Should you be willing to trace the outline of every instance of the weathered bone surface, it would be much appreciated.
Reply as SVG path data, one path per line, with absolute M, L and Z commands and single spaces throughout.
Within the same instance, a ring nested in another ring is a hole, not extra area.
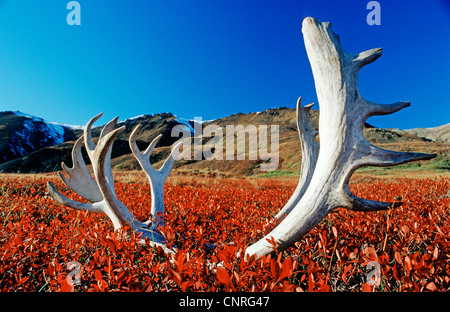
M 304 107 L 301 106 L 301 96 L 297 103 L 297 126 L 301 143 L 302 155 L 301 173 L 299 182 L 292 196 L 286 204 L 275 217 L 278 222 L 293 209 L 303 195 L 307 188 L 315 168 L 319 149 L 319 144 L 316 140 L 317 133 L 312 130 L 312 125 L 310 111 L 311 107 L 315 104 L 309 104 Z
M 342 207 L 354 210 L 367 211 L 386 209 L 400 204 L 371 201 L 359 198 L 351 193 L 348 185 L 351 175 L 361 166 L 386 166 L 395 165 L 415 160 L 428 159 L 436 156 L 419 153 L 404 153 L 389 151 L 373 146 L 363 137 L 363 123 L 371 116 L 389 114 L 409 106 L 409 102 L 400 102 L 388 105 L 376 104 L 363 99 L 359 92 L 357 82 L 359 69 L 381 57 L 382 49 L 374 49 L 354 55 L 346 52 L 341 45 L 339 36 L 332 31 L 330 23 L 323 23 L 313 18 L 309 17 L 304 19 L 302 27 L 307 54 L 311 64 L 320 108 L 319 126 L 320 138 L 320 151 L 314 168 L 310 167 L 304 182 L 300 181 L 307 189 L 297 189 L 291 202 L 298 202 L 283 213 L 289 212 L 279 225 L 262 239 L 247 248 L 246 254 L 259 257 L 274 252 L 274 246 L 267 240 L 273 238 L 280 252 L 292 245 L 319 223 L 329 212 L 338 207 Z M 299 127 L 299 131 L 310 136 L 308 126 Z M 308 141 L 302 139 L 303 144 Z M 314 162 L 309 160 L 313 167 Z
M 114 130 L 117 125 L 117 117 L 104 126 L 101 133 L 97 144 L 94 144 L 91 135 L 91 129 L 94 122 L 100 118 L 102 114 L 99 114 L 90 120 L 85 127 L 84 134 L 75 143 L 72 153 L 73 167 L 69 169 L 63 162 L 62 167 L 64 172 L 67 176 L 60 172 L 59 175 L 65 184 L 76 193 L 92 203 L 83 203 L 71 200 L 63 195 L 49 182 L 47 183 L 50 196 L 60 203 L 75 209 L 104 213 L 112 220 L 115 231 L 126 225 L 134 232 L 140 234 L 143 242 L 147 237 L 150 241 L 151 245 L 160 246 L 164 248 L 167 252 L 172 252 L 165 247 L 166 240 L 162 234 L 157 230 L 156 226 L 149 227 L 148 224 L 152 223 L 152 218 L 148 221 L 143 223 L 137 220 L 129 210 L 116 196 L 114 189 L 114 184 L 111 167 L 111 156 L 112 144 L 120 132 L 124 130 L 124 126 Z M 84 142 L 87 152 L 92 164 L 95 180 L 91 175 L 83 159 L 81 152 L 81 147 Z M 172 152 L 161 170 L 166 178 L 173 165 L 173 155 L 178 152 L 177 146 Z M 147 172 L 151 166 L 148 159 L 148 165 L 143 158 L 138 161 L 144 165 Z M 135 140 L 135 135 L 132 142 L 130 139 L 130 145 L 134 147 L 134 152 L 138 152 Z M 148 149 L 149 153 L 143 155 L 148 157 L 150 153 L 157 141 L 156 139 Z M 164 197 L 160 187 L 156 186 L 157 190 L 157 197 Z M 154 181 L 161 182 L 158 174 L 156 178 L 152 178 L 150 182 L 152 186 Z M 163 198 L 159 198 L 155 201 L 163 201 Z M 152 212 L 156 211 L 156 207 L 152 207 Z M 135 129 L 134 133 L 139 129 Z
M 400 102 L 388 105 L 376 104 L 363 99 L 359 93 L 357 82 L 359 69 L 376 60 L 381 54 L 381 49 L 374 49 L 353 55 L 344 51 L 339 40 L 339 36 L 332 32 L 330 23 L 323 23 L 308 16 L 303 22 L 302 30 L 308 57 L 310 61 L 321 111 L 319 119 L 320 145 L 315 140 L 316 133 L 312 131 L 310 111 L 312 104 L 301 107 L 299 98 L 297 105 L 297 119 L 299 135 L 302 146 L 302 170 L 299 183 L 291 198 L 276 217 L 280 223 L 266 236 L 246 249 L 246 255 L 255 255 L 259 257 L 274 252 L 274 246 L 267 241 L 273 238 L 279 251 L 286 249 L 292 245 L 321 221 L 329 212 L 338 207 L 364 211 L 374 211 L 398 206 L 402 203 L 394 203 L 371 201 L 359 198 L 351 193 L 348 184 L 352 174 L 361 166 L 386 166 L 395 165 L 415 160 L 428 159 L 437 156 L 420 153 L 403 153 L 384 150 L 370 144 L 363 136 L 363 124 L 370 116 L 389 114 L 409 106 L 409 102 Z M 164 212 L 164 184 L 172 169 L 181 144 L 175 145 L 169 157 L 159 171 L 152 167 L 149 158 L 160 137 L 155 138 L 145 151 L 141 153 L 136 144 L 136 137 L 139 127 L 134 128 L 129 140 L 131 149 L 149 179 L 152 192 L 151 219 L 143 223 L 136 220 L 131 212 L 116 198 L 111 167 L 111 150 L 113 142 L 124 127 L 116 129 L 117 117 L 105 125 L 96 144 L 92 140 L 91 129 L 94 122 L 102 116 L 99 114 L 90 120 L 86 126 L 84 134 L 75 144 L 72 153 L 73 169 L 61 164 L 64 172 L 59 174 L 64 183 L 75 192 L 91 203 L 83 203 L 71 200 L 64 196 L 49 182 L 48 186 L 49 194 L 59 203 L 77 209 L 105 213 L 112 220 L 115 230 L 127 224 L 133 232 L 142 234 L 143 239 L 147 238 L 155 245 L 162 246 L 168 254 L 174 252 L 165 247 L 166 240 L 156 227 L 163 224 Z M 92 164 L 95 178 L 92 177 L 82 157 L 81 148 L 83 141 Z

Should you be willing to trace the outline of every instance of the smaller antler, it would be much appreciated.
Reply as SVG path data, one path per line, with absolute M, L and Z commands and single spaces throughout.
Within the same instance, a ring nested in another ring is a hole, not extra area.
M 159 170 L 157 170 L 150 164 L 150 155 L 162 136 L 160 133 L 150 144 L 144 152 L 140 151 L 136 143 L 136 135 L 140 128 L 138 124 L 133 130 L 130 136 L 129 141 L 130 147 L 134 155 L 138 161 L 141 167 L 145 172 L 151 186 L 151 197 L 152 201 L 151 212 L 152 217 L 145 224 L 152 224 L 151 228 L 156 230 L 159 225 L 164 225 L 164 185 L 167 178 L 169 176 L 174 164 L 176 156 L 179 152 L 180 147 L 182 142 L 177 143 L 172 149 L 169 156 Z
M 105 213 L 110 218 L 113 223 L 115 231 L 126 225 L 130 227 L 131 231 L 141 235 L 142 243 L 146 237 L 150 240 L 151 245 L 156 246 L 160 246 L 167 252 L 171 253 L 171 250 L 165 247 L 166 240 L 164 236 L 154 228 L 149 228 L 147 224 L 137 220 L 127 207 L 117 198 L 114 189 L 114 183 L 111 166 L 111 157 L 112 145 L 119 133 L 123 131 L 125 127 L 114 129 L 117 125 L 117 117 L 104 126 L 99 137 L 97 144 L 94 144 L 91 134 L 92 124 L 102 116 L 101 113 L 90 120 L 85 127 L 84 133 L 76 142 L 72 151 L 73 168 L 68 168 L 63 162 L 62 167 L 64 172 L 67 176 L 60 172 L 59 175 L 67 187 L 92 203 L 84 203 L 68 199 L 63 195 L 49 182 L 47 183 L 49 195 L 58 202 L 74 209 Z M 91 175 L 83 159 L 81 152 L 81 146 L 83 141 L 92 164 L 95 180 Z M 172 165 L 167 165 L 163 171 L 165 175 L 169 174 L 174 162 L 172 160 L 167 162 Z

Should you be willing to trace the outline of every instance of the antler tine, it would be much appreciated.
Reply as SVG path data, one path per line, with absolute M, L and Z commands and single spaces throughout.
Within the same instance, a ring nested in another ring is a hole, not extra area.
M 103 210 L 103 206 L 99 203 L 83 203 L 76 201 L 70 199 L 60 193 L 57 189 L 51 182 L 47 182 L 47 188 L 51 197 L 61 204 L 70 207 L 74 209 L 79 210 L 94 212 L 104 212 Z
M 138 149 L 136 141 L 136 137 L 141 125 L 137 125 L 130 134 L 129 141 L 130 147 L 134 155 L 138 161 L 141 167 L 145 172 L 151 187 L 151 196 L 152 200 L 151 213 L 151 218 L 145 223 L 148 224 L 152 223 L 152 228 L 155 228 L 160 225 L 164 225 L 164 184 L 172 169 L 175 160 L 175 156 L 179 151 L 181 145 L 181 141 L 172 149 L 169 156 L 159 170 L 157 170 L 150 164 L 150 155 L 162 136 L 161 134 L 154 139 L 143 153 Z
M 104 136 L 112 131 L 116 128 L 118 119 L 118 116 L 117 116 L 110 121 L 102 128 L 99 138 L 99 140 L 103 138 Z
M 137 125 L 133 130 L 130 136 L 129 141 L 130 147 L 133 153 L 138 160 L 145 171 L 147 172 L 147 170 L 153 172 L 158 172 L 167 178 L 171 171 L 176 157 L 183 142 L 179 142 L 172 148 L 169 156 L 159 170 L 154 169 L 150 164 L 149 159 L 152 152 L 161 138 L 162 138 L 162 134 L 160 134 L 154 139 L 152 141 L 144 152 L 141 152 L 137 146 L 136 141 L 136 135 L 139 130 L 141 125 Z
M 132 152 L 138 161 L 144 171 L 147 175 L 147 176 L 151 174 L 155 174 L 156 170 L 151 166 L 150 161 L 150 155 L 162 136 L 161 134 L 154 139 L 152 141 L 144 152 L 141 152 L 138 147 L 136 141 L 136 135 L 142 125 L 137 125 L 133 130 L 129 138 L 129 142 L 130 148 Z
M 88 153 L 89 157 L 91 157 L 90 154 L 94 152 L 96 146 L 92 139 L 91 130 L 92 130 L 92 126 L 101 116 L 102 118 L 103 113 L 99 113 L 99 114 L 90 119 L 86 125 L 84 131 L 85 146 Z
M 356 66 L 359 69 L 366 65 L 371 63 L 378 59 L 382 54 L 383 49 L 381 48 L 376 48 L 361 52 L 354 57 L 353 62 Z
M 162 134 L 160 134 L 156 137 L 155 137 L 147 148 L 144 152 L 143 154 L 149 158 L 150 156 L 157 144 L 160 140 L 162 138 Z
M 93 166 L 95 172 L 97 168 L 95 166 L 94 154 L 96 149 L 96 146 L 92 139 L 92 127 L 95 122 L 104 114 L 102 112 L 94 117 L 86 124 L 84 132 L 85 144 L 87 152 Z M 105 158 L 105 163 L 106 167 L 105 172 L 105 176 L 113 193 L 114 191 L 114 183 L 111 166 L 111 155 L 112 149 L 108 149 Z M 116 117 L 109 122 L 102 128 L 100 136 L 99 141 L 112 131 L 113 131 L 117 124 L 118 117 Z
M 275 217 L 278 221 L 291 211 L 300 200 L 308 186 L 315 169 L 319 148 L 319 143 L 315 140 L 316 134 L 312 128 L 311 116 L 310 111 L 314 103 L 309 104 L 304 107 L 301 106 L 301 97 L 299 97 L 297 103 L 297 127 L 301 144 L 302 154 L 302 160 L 300 176 L 298 184 L 292 196 L 286 204 Z
M 77 210 L 87 211 L 95 213 L 105 213 L 109 217 L 112 222 L 115 230 L 119 229 L 122 225 L 120 221 L 114 213 L 114 212 L 109 209 L 105 201 L 103 200 L 99 202 L 91 203 L 84 203 L 72 200 L 68 198 L 61 194 L 51 182 L 47 182 L 47 188 L 50 196 L 55 200 L 61 204 Z
M 73 165 L 72 168 L 67 167 L 64 162 L 61 165 L 63 170 L 68 176 L 67 178 L 62 172 L 58 172 L 59 177 L 61 178 L 65 185 L 75 192 L 79 195 L 91 202 L 100 202 L 103 198 L 96 182 L 92 177 L 84 161 L 81 151 L 81 147 L 83 143 L 84 138 L 83 134 L 75 143 L 72 150 L 72 161 Z
M 165 179 L 169 176 L 177 157 L 179 154 L 180 147 L 182 146 L 183 142 L 178 142 L 171 148 L 171 152 L 168 157 L 159 170 L 164 178 Z

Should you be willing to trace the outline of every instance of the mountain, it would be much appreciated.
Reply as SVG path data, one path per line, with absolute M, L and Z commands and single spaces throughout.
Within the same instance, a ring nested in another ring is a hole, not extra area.
M 0 112 L 0 164 L 18 158 L 25 156 L 32 152 L 43 148 L 60 144 L 64 142 L 76 139 L 81 133 L 81 128 L 72 127 L 48 122 L 41 118 L 25 114 L 19 111 L 7 111 L 5 112 Z
M 277 125 L 279 129 L 279 166 L 273 174 L 299 173 L 301 161 L 301 149 L 296 124 L 296 110 L 282 107 L 253 113 L 239 113 L 211 121 L 206 121 L 201 124 L 167 113 L 143 115 L 118 122 L 118 126 L 125 126 L 125 130 L 119 135 L 113 146 L 112 165 L 114 170 L 140 170 L 140 166 L 129 149 L 128 138 L 133 128 L 140 123 L 141 128 L 137 135 L 137 144 L 142 151 L 158 135 L 162 133 L 162 137 L 152 154 L 151 161 L 157 169 L 163 163 L 170 152 L 171 145 L 180 138 L 172 136 L 172 132 L 177 126 L 192 136 L 194 135 L 194 129 L 203 128 L 214 125 L 225 141 L 228 126 L 232 125 L 250 128 L 254 127 L 258 133 L 262 126 L 267 126 L 270 132 L 270 125 Z M 21 173 L 37 173 L 61 170 L 60 163 L 64 162 L 71 167 L 71 158 L 70 153 L 75 140 L 83 133 L 80 127 L 66 126 L 47 122 L 39 118 L 16 112 L 2 112 L 0 116 L 0 158 L 5 158 L 0 163 L 0 172 Z M 380 129 L 365 123 L 364 136 L 373 144 L 386 149 L 401 151 L 413 151 L 439 154 L 434 160 L 418 162 L 432 168 L 446 170 L 450 169 L 449 141 L 440 141 L 417 136 L 410 130 L 404 131 L 393 129 Z M 175 163 L 175 173 L 180 174 L 231 175 L 253 175 L 262 173 L 261 166 L 271 160 L 249 159 L 248 136 L 245 138 L 245 159 L 236 161 L 238 144 L 234 141 L 234 160 L 209 160 L 203 155 L 198 159 L 194 158 L 194 150 L 193 145 L 190 152 L 191 159 L 183 159 Z M 311 110 L 313 130 L 317 130 L 319 113 L 317 110 Z M 213 139 L 204 136 L 201 141 L 202 149 Z M 216 144 L 215 148 L 222 148 L 224 159 L 226 147 L 224 142 Z M 94 139 L 100 134 L 101 127 L 93 128 Z M 86 163 L 90 163 L 86 156 Z
M 82 126 L 69 126 L 48 122 L 36 116 L 28 115 L 18 111 L 14 112 L 9 111 L 0 113 L 0 172 L 17 173 L 36 173 L 56 171 L 61 169 L 60 165 L 61 161 L 71 166 L 71 150 L 74 143 L 83 133 Z M 162 134 L 162 137 L 157 146 L 171 146 L 179 137 L 171 137 L 171 131 L 175 126 L 179 126 L 190 133 L 194 130 L 194 121 L 178 118 L 170 113 L 162 113 L 153 115 L 143 115 L 117 122 L 119 127 L 125 125 L 125 129 L 117 138 L 113 146 L 112 159 L 131 153 L 128 142 L 129 135 L 135 126 L 140 124 L 141 128 L 136 137 L 137 145 L 144 150 L 157 135 Z M 94 139 L 99 136 L 102 126 L 93 128 L 92 135 Z M 137 162 L 131 167 L 135 170 L 139 166 Z M 158 159 L 159 155 L 154 155 L 151 160 Z M 86 164 L 90 160 L 86 157 Z
M 297 130 L 295 109 L 281 107 L 253 113 L 239 113 L 209 122 L 203 123 L 204 127 L 212 124 L 217 125 L 225 132 L 226 125 L 241 125 L 245 127 L 251 125 L 258 127 L 265 125 L 279 125 L 279 167 L 273 172 L 261 172 L 262 159 L 249 160 L 247 149 L 245 160 L 238 161 L 232 160 L 216 160 L 180 161 L 175 165 L 179 173 L 185 172 L 189 173 L 194 172 L 206 175 L 213 175 L 219 173 L 235 175 L 257 175 L 262 174 L 268 176 L 292 174 L 299 174 L 301 165 L 301 147 Z M 380 129 L 366 123 L 363 129 L 364 135 L 369 142 L 384 149 L 405 152 L 418 152 L 439 154 L 436 158 L 426 161 L 422 161 L 404 165 L 404 167 L 417 166 L 429 169 L 450 170 L 450 145 L 442 142 L 435 142 L 407 133 L 399 133 L 386 129 Z M 318 131 L 319 110 L 311 110 L 313 131 Z M 246 139 L 246 148 L 250 145 Z M 204 138 L 203 143 L 208 140 Z
M 428 128 L 417 128 L 405 130 L 395 129 L 389 129 L 392 131 L 399 133 L 407 133 L 419 137 L 438 142 L 442 142 L 450 144 L 450 123 L 444 125 L 436 127 Z

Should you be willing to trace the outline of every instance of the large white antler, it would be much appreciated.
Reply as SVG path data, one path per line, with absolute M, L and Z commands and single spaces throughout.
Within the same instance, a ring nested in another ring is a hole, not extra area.
M 152 245 L 160 246 L 169 251 L 165 246 L 166 240 L 162 234 L 154 227 L 148 228 L 148 222 L 144 223 L 137 220 L 129 210 L 116 196 L 114 189 L 114 184 L 111 166 L 111 157 L 112 145 L 119 133 L 123 131 L 125 127 L 114 129 L 117 125 L 117 117 L 104 126 L 99 137 L 97 144 L 94 144 L 91 134 L 92 124 L 102 116 L 101 113 L 90 120 L 85 127 L 84 134 L 76 142 L 72 151 L 73 168 L 68 168 L 63 162 L 62 167 L 66 177 L 61 171 L 59 174 L 65 185 L 92 203 L 83 203 L 71 200 L 63 195 L 49 182 L 47 183 L 50 196 L 60 203 L 75 209 L 88 211 L 105 213 L 112 221 L 115 230 L 119 229 L 123 226 L 128 225 L 133 232 L 140 234 L 142 239 L 148 238 Z M 81 148 L 84 139 L 87 152 L 92 164 L 95 180 L 92 177 L 82 157 Z M 168 166 L 165 173 L 169 172 L 173 168 Z
M 338 35 L 331 31 L 331 23 L 323 23 L 309 16 L 303 21 L 302 30 L 309 60 L 312 68 L 320 109 L 319 125 L 320 139 L 320 151 L 314 168 L 314 162 L 309 159 L 311 166 L 308 170 L 308 175 L 312 173 L 310 179 L 305 178 L 305 190 L 298 188 L 290 202 L 295 203 L 287 208 L 282 214 L 288 213 L 281 223 L 265 237 L 247 248 L 246 254 L 259 257 L 274 252 L 274 247 L 268 240 L 274 239 L 280 252 L 292 245 L 321 221 L 332 210 L 339 207 L 362 211 L 374 211 L 400 205 L 391 203 L 372 201 L 359 198 L 352 194 L 348 185 L 351 175 L 361 166 L 390 166 L 415 160 L 428 159 L 437 156 L 420 153 L 404 153 L 389 151 L 373 146 L 363 137 L 363 124 L 370 116 L 390 114 L 410 105 L 409 102 L 400 102 L 388 105 L 376 104 L 363 99 L 359 92 L 357 82 L 359 70 L 364 66 L 374 61 L 381 56 L 382 48 L 374 49 L 354 55 L 346 52 L 342 47 Z M 305 126 L 298 130 L 310 140 L 302 140 L 302 144 L 312 142 L 307 117 Z M 298 115 L 304 114 L 305 109 L 298 106 Z M 312 158 L 316 150 L 313 146 Z

